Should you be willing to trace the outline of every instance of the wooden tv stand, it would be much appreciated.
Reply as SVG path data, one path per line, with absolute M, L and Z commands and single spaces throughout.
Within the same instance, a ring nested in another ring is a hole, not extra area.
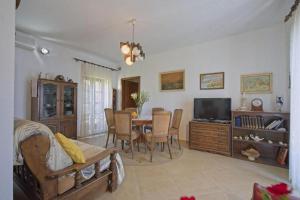
M 218 123 L 214 122 L 191 121 L 190 120 L 189 127 L 189 145 L 190 149 L 194 149 L 199 150 L 231 156 L 231 124 Z

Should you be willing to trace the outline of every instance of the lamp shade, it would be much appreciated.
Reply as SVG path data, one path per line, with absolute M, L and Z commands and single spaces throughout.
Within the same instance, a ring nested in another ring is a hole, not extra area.
M 120 44 L 121 51 L 124 55 L 129 54 L 130 51 L 130 47 L 129 42 L 123 43 L 122 41 Z
M 129 66 L 133 65 L 133 61 L 131 60 L 131 56 L 127 56 L 125 59 L 125 63 Z
M 132 45 L 132 54 L 136 56 L 140 55 L 141 49 L 141 47 L 139 43 L 138 44 L 132 43 L 131 47 Z

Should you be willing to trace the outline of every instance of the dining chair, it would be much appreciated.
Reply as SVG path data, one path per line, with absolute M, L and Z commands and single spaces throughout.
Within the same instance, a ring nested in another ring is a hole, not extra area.
M 181 146 L 179 140 L 179 130 L 181 122 L 182 117 L 183 109 L 175 109 L 174 112 L 172 120 L 172 122 L 171 126 L 169 130 L 169 134 L 171 142 L 171 146 L 173 142 L 173 136 L 176 136 L 177 138 L 177 142 L 180 150 L 181 148 Z
M 153 150 L 154 152 L 157 143 L 167 143 L 170 156 L 171 160 L 172 159 L 172 155 L 169 143 L 169 129 L 171 117 L 171 112 L 161 111 L 159 112 L 154 112 L 152 115 L 152 131 L 149 133 L 145 133 L 145 138 L 147 146 L 146 148 L 149 148 L 150 152 L 150 162 L 152 162 L 153 154 Z
M 130 146 L 130 147 L 132 154 L 132 159 L 133 157 L 133 146 L 134 141 L 137 141 L 138 145 L 138 152 L 139 150 L 139 141 L 137 140 L 139 137 L 139 132 L 132 130 L 132 117 L 130 112 L 122 111 L 116 111 L 114 115 L 115 126 L 116 138 L 115 143 L 114 143 L 116 148 L 117 144 L 117 142 L 118 140 L 127 141 Z
M 104 111 L 105 111 L 105 115 L 108 129 L 107 138 L 105 147 L 107 148 L 110 134 L 114 135 L 113 136 L 113 144 L 115 140 L 115 129 L 114 118 L 114 114 L 113 109 L 109 108 L 105 108 Z
M 164 111 L 164 108 L 160 107 L 156 107 L 152 108 L 152 114 L 156 112 L 159 112 Z M 144 132 L 151 131 L 152 129 L 152 125 L 148 125 L 144 127 Z
M 152 113 L 159 111 L 164 111 L 164 108 L 160 107 L 155 107 L 153 108 L 152 109 Z
M 137 113 L 137 108 L 133 107 L 128 107 L 127 109 L 126 107 L 124 111 L 132 113 L 135 112 Z

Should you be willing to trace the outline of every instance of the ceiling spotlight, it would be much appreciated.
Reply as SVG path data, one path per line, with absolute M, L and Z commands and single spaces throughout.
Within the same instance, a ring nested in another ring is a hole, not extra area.
M 41 54 L 46 55 L 50 53 L 50 52 L 46 47 L 45 49 L 44 47 L 40 49 Z

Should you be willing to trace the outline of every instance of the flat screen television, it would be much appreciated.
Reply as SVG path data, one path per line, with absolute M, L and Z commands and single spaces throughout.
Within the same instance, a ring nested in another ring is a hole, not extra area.
M 230 121 L 231 119 L 231 98 L 195 98 L 194 101 L 194 119 L 197 120 L 204 120 L 215 121 L 219 120 L 224 121 Z

